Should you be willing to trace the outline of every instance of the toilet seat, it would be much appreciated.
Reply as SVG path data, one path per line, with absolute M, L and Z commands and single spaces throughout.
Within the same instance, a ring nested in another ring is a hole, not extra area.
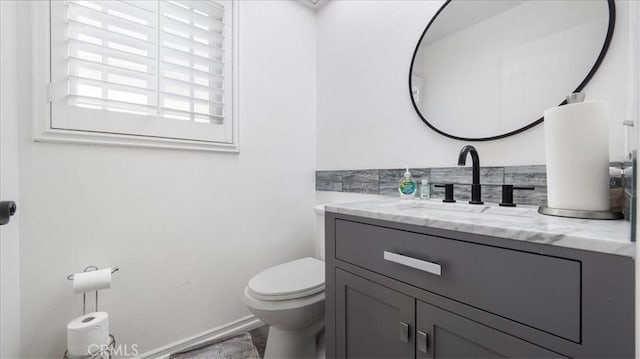
M 268 301 L 280 301 L 307 297 L 324 291 L 325 285 L 324 270 L 324 262 L 314 258 L 309 257 L 281 264 L 267 269 L 254 276 L 249 282 L 247 288 L 248 294 L 257 299 Z

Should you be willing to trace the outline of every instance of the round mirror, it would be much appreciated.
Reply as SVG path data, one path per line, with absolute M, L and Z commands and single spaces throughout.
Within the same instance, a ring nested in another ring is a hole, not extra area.
M 454 139 L 469 141 L 482 141 L 498 139 L 524 131 L 542 122 L 542 114 L 545 109 L 561 104 L 568 94 L 582 90 L 603 60 L 613 33 L 615 18 L 615 0 L 449 0 L 440 9 L 428 24 L 415 49 L 410 69 L 409 88 L 414 108 L 425 123 L 438 133 Z

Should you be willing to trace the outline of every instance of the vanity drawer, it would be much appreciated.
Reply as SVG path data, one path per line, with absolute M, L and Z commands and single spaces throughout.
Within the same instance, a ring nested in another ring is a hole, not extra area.
M 335 258 L 494 314 L 575 342 L 581 342 L 581 262 L 574 260 L 444 238 L 339 219 L 335 223 Z

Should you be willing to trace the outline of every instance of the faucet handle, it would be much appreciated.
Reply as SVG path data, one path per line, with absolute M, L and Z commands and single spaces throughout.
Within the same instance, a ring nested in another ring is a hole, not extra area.
M 514 207 L 517 205 L 513 201 L 513 190 L 533 190 L 536 188 L 532 186 L 522 186 L 506 185 L 502 185 L 502 200 L 499 206 Z
M 456 201 L 454 198 L 454 185 L 453 183 L 449 183 L 447 184 L 437 184 L 433 186 L 436 187 L 440 187 L 440 188 L 444 187 L 445 189 L 445 197 L 442 201 L 442 202 L 449 203 L 455 203 Z

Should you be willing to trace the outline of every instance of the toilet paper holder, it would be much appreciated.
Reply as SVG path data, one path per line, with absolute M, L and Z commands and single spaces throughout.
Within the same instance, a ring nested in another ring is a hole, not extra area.
M 85 272 L 99 270 L 96 266 L 91 265 L 84 268 L 83 272 Z M 83 293 L 83 315 L 86 314 L 86 293 Z M 98 309 L 98 291 L 96 291 L 95 294 L 95 310 L 97 313 Z M 116 266 L 111 270 L 111 274 L 115 273 L 115 272 L 119 271 L 120 267 Z M 71 282 L 74 278 L 74 274 L 71 274 L 67 276 L 67 280 L 71 280 Z
M 112 358 L 112 352 L 116 345 L 116 341 L 115 337 L 111 334 L 109 334 L 109 342 L 108 347 L 104 348 L 101 347 L 97 352 L 89 355 L 80 357 L 71 355 L 68 352 L 66 349 L 62 359 L 108 359 Z

